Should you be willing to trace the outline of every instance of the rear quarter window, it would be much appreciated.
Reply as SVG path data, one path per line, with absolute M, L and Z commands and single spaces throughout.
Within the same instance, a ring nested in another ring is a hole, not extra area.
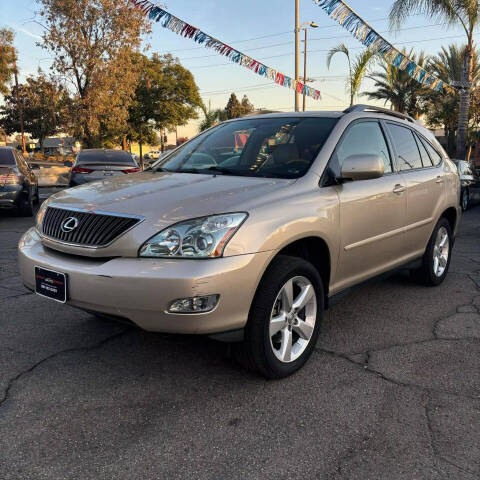
M 12 151 L 7 149 L 0 149 L 0 165 L 16 166 L 16 162 L 15 157 Z
M 431 146 L 429 142 L 428 142 L 422 138 L 421 139 L 421 140 L 426 149 L 427 150 L 432 161 L 434 166 L 438 166 L 442 161 L 442 157 L 438 152 L 438 151 Z
M 407 171 L 413 169 L 423 168 L 423 165 L 418 146 L 414 137 L 414 133 L 409 128 L 388 122 L 388 126 L 394 143 L 397 156 L 397 162 L 400 171 Z

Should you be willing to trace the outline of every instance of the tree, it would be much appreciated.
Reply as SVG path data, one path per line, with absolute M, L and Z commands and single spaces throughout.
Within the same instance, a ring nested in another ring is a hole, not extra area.
M 200 132 L 204 131 L 212 127 L 221 121 L 227 120 L 227 115 L 225 110 L 219 109 L 211 110 L 209 106 L 208 110 L 203 103 L 200 107 L 204 115 L 204 119 L 201 122 L 199 128 Z
M 474 50 L 474 31 L 480 20 L 479 2 L 475 0 L 395 0 L 390 11 L 390 22 L 392 27 L 399 28 L 408 16 L 413 13 L 421 13 L 437 21 L 441 21 L 450 26 L 460 26 L 465 32 L 467 39 L 466 55 L 462 72 L 462 81 L 463 87 L 460 93 L 458 121 L 457 148 L 457 158 L 465 158 L 466 154 L 467 128 L 468 130 L 470 96 L 471 90 L 469 86 L 472 81 Z
M 141 35 L 149 29 L 140 10 L 128 7 L 126 0 L 39 0 L 41 7 L 40 13 L 44 20 L 45 32 L 42 37 L 42 46 L 52 52 L 54 56 L 52 68 L 73 85 L 75 92 L 75 107 L 72 117 L 74 121 L 73 129 L 76 135 L 82 137 L 88 148 L 99 143 L 102 130 L 119 132 L 126 131 L 127 108 L 133 96 L 139 75 L 132 53 L 139 50 L 141 43 Z
M 53 135 L 63 129 L 69 117 L 67 111 L 70 103 L 70 99 L 67 90 L 54 81 L 47 78 L 41 71 L 37 78 L 28 77 L 25 83 L 13 88 L 11 95 L 5 95 L 4 104 L 0 109 L 0 124 L 9 135 L 20 131 L 19 108 L 19 102 L 21 102 L 23 109 L 24 130 L 30 134 L 32 138 L 38 139 L 41 145 L 45 137 Z
M 161 56 L 155 54 L 150 58 L 140 54 L 136 56 L 135 62 L 140 65 L 140 77 L 133 100 L 128 110 L 129 137 L 141 143 L 146 143 L 147 137 L 151 138 L 154 130 L 173 130 L 178 126 L 185 125 L 189 120 L 198 118 L 197 109 L 202 103 L 193 75 L 179 63 L 179 60 L 169 55 Z
M 401 70 L 384 61 L 380 62 L 381 71 L 373 73 L 370 77 L 375 83 L 376 90 L 363 93 L 373 100 L 383 100 L 386 105 L 389 101 L 396 112 L 408 114 L 417 119 L 424 110 L 424 103 L 426 88 L 421 84 L 409 76 L 407 72 Z M 408 55 L 404 50 L 402 52 L 422 67 L 425 63 L 425 56 L 422 51 L 417 59 L 411 50 Z
M 429 90 L 427 94 L 428 99 L 426 111 L 426 120 L 428 125 L 437 127 L 440 126 L 444 128 L 447 139 L 447 151 L 451 157 L 455 156 L 456 144 L 456 135 L 458 124 L 458 116 L 459 96 L 458 92 L 452 93 L 446 95 Z M 449 84 L 461 80 L 462 73 L 466 52 L 466 47 L 460 48 L 455 45 L 451 45 L 447 48 L 443 47 L 440 53 L 429 60 L 427 69 L 443 81 Z M 478 54 L 474 52 L 473 62 L 472 81 L 476 88 L 480 79 L 480 68 Z M 470 108 L 470 116 L 474 119 L 478 117 L 475 99 L 475 93 Z
M 249 100 L 247 96 L 248 95 L 244 95 L 242 99 L 241 106 L 243 111 L 243 115 L 249 114 L 250 113 L 254 111 L 254 107 Z
M 228 101 L 225 109 L 227 116 L 228 119 L 231 119 L 241 117 L 244 113 L 243 107 L 234 93 L 232 93 Z
M 366 50 L 356 56 L 352 63 L 352 61 L 349 49 L 345 44 L 341 43 L 329 51 L 327 55 L 327 68 L 329 69 L 333 57 L 338 53 L 342 53 L 346 55 L 348 61 L 349 71 L 347 82 L 347 88 L 350 95 L 350 105 L 353 106 L 355 98 L 358 94 L 363 79 L 367 73 L 368 67 L 374 55 L 370 50 Z
M 0 30 L 0 94 L 6 95 L 9 91 L 8 85 L 15 70 L 16 51 L 13 45 L 14 34 L 11 30 L 4 28 Z

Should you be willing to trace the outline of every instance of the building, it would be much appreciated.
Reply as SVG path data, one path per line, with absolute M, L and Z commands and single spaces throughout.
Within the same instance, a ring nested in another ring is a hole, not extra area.
M 48 137 L 43 140 L 40 150 L 45 156 L 64 155 L 72 155 L 76 153 L 80 148 L 80 143 L 74 139 L 74 137 L 67 137 Z M 35 149 L 39 148 L 38 142 Z

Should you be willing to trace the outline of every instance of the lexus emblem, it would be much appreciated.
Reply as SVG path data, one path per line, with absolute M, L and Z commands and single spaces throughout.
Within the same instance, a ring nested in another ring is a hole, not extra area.
M 68 217 L 68 218 L 64 220 L 61 226 L 61 230 L 66 233 L 70 233 L 78 227 L 79 221 L 77 218 L 73 217 Z

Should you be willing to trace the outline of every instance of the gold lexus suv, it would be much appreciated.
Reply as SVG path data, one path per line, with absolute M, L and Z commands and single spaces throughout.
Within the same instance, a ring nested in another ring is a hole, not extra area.
M 219 124 L 172 151 L 145 172 L 112 178 L 107 171 L 103 180 L 59 192 L 44 202 L 37 216 L 36 226 L 25 233 L 19 244 L 19 261 L 24 284 L 40 295 L 96 314 L 128 321 L 148 331 L 199 334 L 234 343 L 233 352 L 243 364 L 272 379 L 287 376 L 301 367 L 308 359 L 319 336 L 324 310 L 351 287 L 375 276 L 399 268 L 410 268 L 413 277 L 428 285 L 439 285 L 447 274 L 460 215 L 459 204 L 460 185 L 457 170 L 432 134 L 409 117 L 376 107 L 358 105 L 341 112 L 321 112 L 269 114 L 238 119 Z

